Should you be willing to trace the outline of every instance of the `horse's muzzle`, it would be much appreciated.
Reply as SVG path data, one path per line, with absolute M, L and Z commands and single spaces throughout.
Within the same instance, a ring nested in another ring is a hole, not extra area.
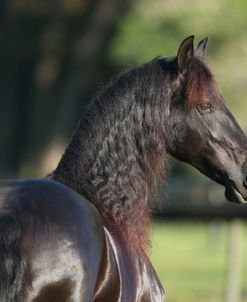
M 236 189 L 232 186 L 227 186 L 225 192 L 225 196 L 228 201 L 239 203 L 247 203 L 247 191 L 245 196 L 244 196 Z
M 244 187 L 247 189 L 247 173 L 243 182 Z

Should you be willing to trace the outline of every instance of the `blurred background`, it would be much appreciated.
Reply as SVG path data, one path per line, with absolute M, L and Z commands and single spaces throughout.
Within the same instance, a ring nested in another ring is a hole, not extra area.
M 0 178 L 15 178 L 44 177 L 55 168 L 60 157 L 66 146 L 87 103 L 93 95 L 118 74 L 122 70 L 145 62 L 159 55 L 175 55 L 183 38 L 195 33 L 198 43 L 201 38 L 209 37 L 208 62 L 216 77 L 229 107 L 243 128 L 247 131 L 247 102 L 246 98 L 247 86 L 247 2 L 243 0 L 210 0 L 204 1 L 186 0 L 140 0 L 136 1 L 124 0 L 0 0 Z M 247 261 L 244 256 L 247 252 L 247 207 L 231 204 L 225 201 L 223 188 L 215 184 L 187 165 L 171 160 L 169 180 L 161 186 L 161 205 L 155 212 L 152 236 L 153 245 L 151 255 L 155 266 L 166 290 L 166 302 L 187 302 L 221 301 L 234 302 L 247 301 Z

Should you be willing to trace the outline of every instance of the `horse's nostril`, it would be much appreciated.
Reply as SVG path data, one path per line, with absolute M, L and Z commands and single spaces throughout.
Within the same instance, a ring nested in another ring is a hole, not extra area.
M 246 189 L 247 189 L 247 175 L 246 175 L 243 183 Z

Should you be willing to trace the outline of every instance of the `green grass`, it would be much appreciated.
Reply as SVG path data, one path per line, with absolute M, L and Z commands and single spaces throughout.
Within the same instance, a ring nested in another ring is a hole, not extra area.
M 167 302 L 221 302 L 225 301 L 225 296 L 228 256 L 229 232 L 229 225 L 224 222 L 195 223 L 185 222 L 168 222 L 164 223 L 155 223 L 153 227 L 151 256 L 153 264 L 165 289 Z M 246 222 L 243 226 L 242 246 L 241 250 L 242 254 L 242 266 L 241 277 L 243 302 L 247 302 L 247 262 L 244 256 L 247 251 L 247 225 Z

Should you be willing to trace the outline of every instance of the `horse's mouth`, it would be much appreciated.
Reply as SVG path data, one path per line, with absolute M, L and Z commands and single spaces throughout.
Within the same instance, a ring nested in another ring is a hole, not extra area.
M 247 197 L 243 197 L 239 191 L 233 187 L 232 186 L 228 186 L 227 188 L 226 186 L 225 192 L 225 196 L 228 201 L 239 203 L 247 203 Z

